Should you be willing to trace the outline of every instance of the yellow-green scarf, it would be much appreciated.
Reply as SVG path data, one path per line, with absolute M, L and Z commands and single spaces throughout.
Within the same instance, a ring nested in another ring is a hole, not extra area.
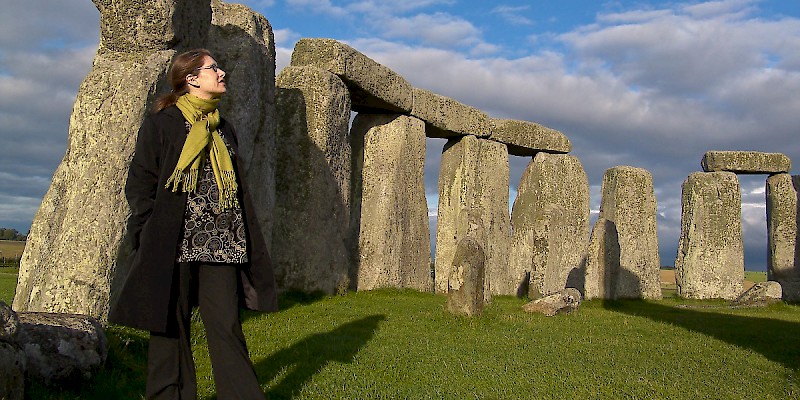
M 200 166 L 205 157 L 204 149 L 209 148 L 209 159 L 220 194 L 219 201 L 219 209 L 232 208 L 236 201 L 237 185 L 233 164 L 227 149 L 217 129 L 220 122 L 219 112 L 217 106 L 219 99 L 206 100 L 190 94 L 185 94 L 178 99 L 176 104 L 187 121 L 192 124 L 174 171 L 165 186 L 168 190 L 171 184 L 173 193 L 180 189 L 185 192 L 193 192 L 196 187 Z

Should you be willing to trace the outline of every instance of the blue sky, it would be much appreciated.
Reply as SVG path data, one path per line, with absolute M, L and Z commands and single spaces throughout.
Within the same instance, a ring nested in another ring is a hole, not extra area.
M 800 19 L 800 0 L 642 1 L 506 1 L 408 0 L 401 2 L 385 0 L 322 1 L 302 0 L 252 0 L 241 2 L 268 18 L 275 32 L 278 70 L 287 65 L 295 42 L 302 37 L 329 37 L 345 42 L 404 76 L 412 85 L 446 95 L 487 112 L 490 116 L 534 121 L 564 132 L 573 142 L 573 153 L 581 160 L 590 178 L 592 211 L 598 212 L 603 171 L 618 164 L 646 168 L 653 174 L 657 197 L 661 264 L 673 264 L 679 235 L 681 183 L 691 173 L 700 170 L 700 159 L 707 150 L 745 150 L 781 152 L 800 164 Z M 0 161 L 0 225 L 26 232 L 66 148 L 69 116 L 80 82 L 89 71 L 99 37 L 99 14 L 90 0 L 11 0 L 0 15 L 0 139 L 4 144 Z M 746 268 L 763 270 L 766 258 L 764 176 L 741 176 Z M 443 140 L 429 139 L 426 160 L 426 195 L 435 216 L 438 167 Z M 529 158 L 511 157 L 511 196 Z

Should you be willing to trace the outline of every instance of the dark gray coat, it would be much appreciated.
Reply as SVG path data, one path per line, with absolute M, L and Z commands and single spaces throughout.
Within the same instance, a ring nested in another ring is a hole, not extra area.
M 150 331 L 163 332 L 167 329 L 168 316 L 175 301 L 173 290 L 179 237 L 182 227 L 187 195 L 183 192 L 173 192 L 164 185 L 173 171 L 187 137 L 184 117 L 175 105 L 156 113 L 148 115 L 139 130 L 135 152 L 130 166 L 125 192 L 131 211 L 126 235 L 133 248 L 133 260 L 124 279 L 113 297 L 109 318 L 110 322 Z M 240 269 L 240 299 L 243 307 L 261 311 L 275 311 L 277 307 L 274 275 L 266 245 L 261 232 L 247 187 L 242 184 L 238 157 L 234 156 L 234 163 L 239 181 L 239 199 L 242 206 L 248 234 L 248 262 Z M 235 130 L 223 119 L 218 128 L 227 139 L 235 155 L 238 151 Z

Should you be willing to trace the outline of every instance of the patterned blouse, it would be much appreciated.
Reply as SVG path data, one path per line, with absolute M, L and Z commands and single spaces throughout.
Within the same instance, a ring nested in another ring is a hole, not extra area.
M 184 224 L 179 244 L 177 262 L 191 262 L 195 261 L 234 264 L 247 262 L 247 247 L 245 228 L 241 207 L 237 200 L 231 209 L 221 210 L 215 209 L 219 199 L 219 189 L 216 183 L 211 165 L 206 154 L 206 159 L 199 174 L 195 192 L 188 193 L 184 219 Z M 223 136 L 226 146 L 231 153 L 230 146 Z M 187 133 L 192 126 L 187 122 Z

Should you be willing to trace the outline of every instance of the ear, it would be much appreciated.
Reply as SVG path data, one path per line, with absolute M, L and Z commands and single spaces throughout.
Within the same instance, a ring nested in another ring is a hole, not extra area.
M 188 85 L 193 86 L 191 87 L 199 88 L 199 84 L 197 84 L 197 77 L 196 75 L 188 74 L 185 79 Z

